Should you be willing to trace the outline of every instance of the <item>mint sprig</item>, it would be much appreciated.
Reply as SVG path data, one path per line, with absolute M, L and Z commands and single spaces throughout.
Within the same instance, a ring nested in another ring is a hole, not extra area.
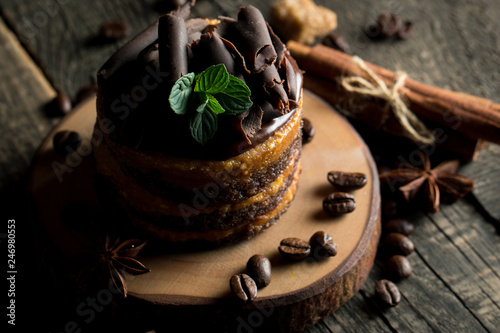
M 169 98 L 169 103 L 172 109 L 176 114 L 190 116 L 189 124 L 192 137 L 199 143 L 203 145 L 207 142 L 215 135 L 217 128 L 219 115 L 229 115 L 234 116 L 242 113 L 249 109 L 253 104 L 250 98 L 251 92 L 247 85 L 241 80 L 234 76 L 229 74 L 224 64 L 220 64 L 211 66 L 204 71 L 198 74 L 190 73 L 183 76 L 176 81 L 172 88 Z

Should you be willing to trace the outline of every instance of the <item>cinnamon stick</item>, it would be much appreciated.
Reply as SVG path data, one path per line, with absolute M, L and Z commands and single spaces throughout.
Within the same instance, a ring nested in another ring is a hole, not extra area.
M 362 124 L 382 131 L 389 134 L 402 137 L 407 137 L 406 133 L 397 120 L 393 117 L 383 121 L 378 113 L 372 111 L 377 108 L 382 109 L 385 105 L 385 101 L 371 97 L 363 96 L 346 91 L 337 83 L 313 74 L 307 74 L 304 79 L 304 88 L 313 92 L 330 104 L 340 112 L 353 118 Z M 477 157 L 480 149 L 485 145 L 483 139 L 471 138 L 453 129 L 454 126 L 442 126 L 441 124 L 426 120 L 425 123 L 434 135 L 436 140 L 436 147 L 440 148 L 451 153 L 465 162 L 474 161 Z
M 500 144 L 500 104 L 495 103 L 490 100 L 424 84 L 410 78 L 407 78 L 401 92 L 405 98 L 410 109 L 419 116 L 425 119 L 431 120 L 444 126 L 451 127 L 471 138 L 476 139 L 480 138 Z M 307 75 L 313 74 L 332 82 L 337 82 L 340 78 L 348 76 L 358 76 L 369 80 L 367 74 L 356 64 L 352 60 L 352 56 L 321 45 L 310 47 L 290 40 L 287 45 L 292 55 L 298 63 L 300 67 L 306 71 L 306 81 Z M 368 67 L 372 70 L 390 87 L 394 84 L 397 74 L 387 69 L 365 62 Z

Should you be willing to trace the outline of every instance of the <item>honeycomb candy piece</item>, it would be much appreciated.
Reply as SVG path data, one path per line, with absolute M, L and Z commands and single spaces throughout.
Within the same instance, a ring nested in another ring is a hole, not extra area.
M 315 39 L 324 37 L 337 27 L 337 15 L 329 9 L 315 4 L 313 0 L 279 0 L 273 4 L 271 12 L 271 17 L 274 27 L 283 39 L 288 40 L 294 40 L 306 44 L 310 44 L 314 43 Z

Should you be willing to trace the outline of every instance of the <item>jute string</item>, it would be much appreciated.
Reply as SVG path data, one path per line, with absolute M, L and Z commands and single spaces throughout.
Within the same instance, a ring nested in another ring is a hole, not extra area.
M 342 77 L 341 84 L 345 90 L 363 95 L 380 98 L 386 101 L 386 105 L 383 110 L 382 123 L 388 118 L 389 109 L 392 109 L 395 116 L 403 128 L 414 141 L 425 144 L 434 144 L 434 136 L 410 109 L 406 105 L 399 94 L 399 90 L 404 86 L 407 74 L 403 72 L 396 72 L 396 81 L 391 90 L 388 88 L 384 81 L 373 72 L 360 57 L 354 55 L 353 62 L 361 68 L 374 82 L 373 83 L 359 76 Z

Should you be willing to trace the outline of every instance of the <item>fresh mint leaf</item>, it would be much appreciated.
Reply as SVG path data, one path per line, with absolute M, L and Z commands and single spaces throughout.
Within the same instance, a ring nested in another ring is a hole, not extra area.
M 217 128 L 218 124 L 218 120 L 217 115 L 213 112 L 207 110 L 201 113 L 197 111 L 190 119 L 190 128 L 192 137 L 199 143 L 203 145 L 211 139 L 215 135 Z
M 183 76 L 176 81 L 173 86 L 171 92 L 169 96 L 169 103 L 172 109 L 176 114 L 183 115 L 187 113 L 187 109 L 189 99 L 192 93 L 192 86 L 194 82 L 195 78 L 195 73 L 190 73 Z
M 220 92 L 224 90 L 227 86 L 229 82 L 230 75 L 227 70 L 224 64 L 220 64 L 211 66 L 204 71 L 196 75 L 196 82 L 194 90 L 196 92 L 202 92 L 211 94 L 215 94 Z
M 207 104 L 208 108 L 216 114 L 220 114 L 225 112 L 225 109 L 221 107 L 221 106 L 215 97 L 210 94 L 207 94 L 208 98 L 208 102 Z
M 225 114 L 230 115 L 237 115 L 242 113 L 249 109 L 253 104 L 250 98 L 251 93 L 250 90 L 245 83 L 241 80 L 231 75 L 230 74 L 229 82 L 226 88 L 222 92 L 218 93 L 214 96 L 217 100 L 222 108 L 226 111 Z
M 197 108 L 196 110 L 198 113 L 202 113 L 206 111 L 205 110 L 209 101 L 208 94 L 203 93 L 199 93 L 199 98 L 201 103 L 200 104 Z

